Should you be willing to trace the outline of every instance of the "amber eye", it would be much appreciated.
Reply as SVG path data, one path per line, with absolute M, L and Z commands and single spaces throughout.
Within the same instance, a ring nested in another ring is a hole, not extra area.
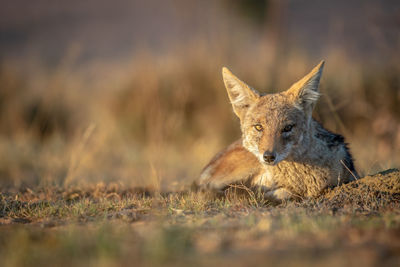
M 254 125 L 254 128 L 258 131 L 262 131 L 263 129 L 262 125 L 258 124 Z
M 290 132 L 294 126 L 294 124 L 289 124 L 291 125 L 287 125 L 283 128 L 282 132 L 285 133 Z

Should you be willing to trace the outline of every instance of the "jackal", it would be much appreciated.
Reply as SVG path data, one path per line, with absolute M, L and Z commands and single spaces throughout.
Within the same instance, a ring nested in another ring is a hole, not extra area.
M 343 137 L 324 129 L 322 125 L 312 118 L 312 111 L 320 95 L 318 87 L 324 64 L 322 60 L 312 71 L 284 92 L 272 94 L 261 94 L 240 80 L 224 67 L 222 71 L 224 83 L 235 114 L 239 117 L 242 134 L 242 138 L 233 143 L 229 147 L 217 154 L 203 170 L 199 178 L 194 182 L 194 186 L 203 190 L 221 191 L 233 184 L 243 184 L 249 187 L 260 189 L 264 196 L 274 200 L 281 201 L 286 199 L 318 196 L 325 188 L 331 187 L 357 179 L 358 175 L 354 167 L 351 155 Z

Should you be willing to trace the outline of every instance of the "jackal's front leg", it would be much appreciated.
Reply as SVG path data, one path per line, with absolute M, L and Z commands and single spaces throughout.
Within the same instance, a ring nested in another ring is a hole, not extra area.
M 258 175 L 261 169 L 261 165 L 256 157 L 242 146 L 241 140 L 238 140 L 223 151 L 217 154 L 203 170 L 199 178 L 193 184 L 196 189 L 209 189 L 213 191 L 220 191 L 225 189 L 232 184 L 244 184 L 255 175 Z

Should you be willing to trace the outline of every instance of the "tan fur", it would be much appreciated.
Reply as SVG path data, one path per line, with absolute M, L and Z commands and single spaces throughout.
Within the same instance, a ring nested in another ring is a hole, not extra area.
M 252 187 L 262 189 L 266 197 L 276 200 L 317 196 L 324 189 L 353 179 L 358 175 L 354 169 L 351 157 L 342 137 L 326 130 L 312 118 L 312 111 L 319 96 L 318 86 L 324 63 L 322 62 L 307 75 L 284 92 L 273 94 L 262 95 L 241 81 L 227 69 L 223 68 L 224 82 L 235 113 L 240 119 L 242 138 L 215 156 L 202 172 L 199 178 L 195 181 L 195 185 L 203 189 L 221 190 L 232 184 L 242 183 Z

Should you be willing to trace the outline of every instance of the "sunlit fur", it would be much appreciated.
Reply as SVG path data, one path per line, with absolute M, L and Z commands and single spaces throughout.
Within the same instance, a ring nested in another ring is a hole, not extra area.
M 242 138 L 214 157 L 210 163 L 205 167 L 199 178 L 195 181 L 195 185 L 203 189 L 222 190 L 231 184 L 242 183 L 252 187 L 261 189 L 266 197 L 276 200 L 317 196 L 325 189 L 357 178 L 357 173 L 354 168 L 351 156 L 342 136 L 330 132 L 324 128 L 312 118 L 312 111 L 320 95 L 318 87 L 324 63 L 323 61 L 307 75 L 284 92 L 273 94 L 262 95 L 241 81 L 227 69 L 223 69 L 224 82 L 235 113 L 239 118 L 242 132 Z M 273 161 L 265 161 L 263 156 L 266 151 L 275 156 Z

